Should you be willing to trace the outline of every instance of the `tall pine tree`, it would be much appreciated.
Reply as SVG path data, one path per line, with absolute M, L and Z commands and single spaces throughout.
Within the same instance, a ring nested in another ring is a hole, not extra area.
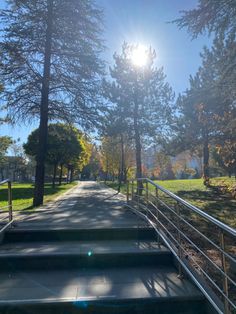
M 126 122 L 126 127 L 135 144 L 136 158 L 136 178 L 142 178 L 142 146 L 146 142 L 158 135 L 164 134 L 168 132 L 169 124 L 169 120 L 171 116 L 171 103 L 174 96 L 171 88 L 165 80 L 165 76 L 162 68 L 158 69 L 154 66 L 155 56 L 155 51 L 150 48 L 146 50 L 147 63 L 141 67 L 137 67 L 132 61 L 132 57 L 134 50 L 138 48 L 137 45 L 131 45 L 124 43 L 122 47 L 122 54 L 114 53 L 114 65 L 110 70 L 111 80 L 106 83 L 107 98 L 116 106 L 120 109 L 115 111 L 121 113 L 121 119 Z M 140 182 L 139 189 L 143 188 Z
M 205 47 L 201 55 L 202 59 L 202 64 L 195 76 L 190 78 L 190 87 L 178 98 L 177 105 L 179 113 L 176 125 L 177 134 L 176 138 L 172 139 L 172 148 L 178 152 L 185 150 L 195 150 L 200 147 L 202 149 L 203 163 L 203 174 L 205 184 L 208 184 L 209 176 L 209 149 L 210 145 L 222 146 L 225 141 L 232 143 L 233 139 L 233 127 L 236 116 L 235 95 L 232 79 L 234 75 L 234 71 L 229 71 L 230 75 L 226 75 L 228 69 L 231 65 L 231 59 L 234 52 L 232 48 L 235 47 L 234 41 L 230 39 L 225 40 L 223 35 L 216 38 L 211 49 Z
M 72 121 L 87 127 L 96 120 L 101 109 L 98 98 L 100 85 L 100 76 L 103 71 L 103 63 L 99 57 L 103 49 L 103 43 L 101 39 L 102 21 L 102 12 L 96 6 L 92 0 L 79 1 L 75 0 L 8 0 L 6 9 L 1 11 L 1 22 L 4 26 L 0 47 L 2 53 L 1 58 L 1 74 L 5 88 L 4 93 L 5 107 L 13 121 L 35 119 L 40 119 L 39 134 L 39 147 L 36 159 L 37 161 L 34 200 L 34 205 L 39 205 L 43 203 L 44 167 L 47 145 L 48 119 Z

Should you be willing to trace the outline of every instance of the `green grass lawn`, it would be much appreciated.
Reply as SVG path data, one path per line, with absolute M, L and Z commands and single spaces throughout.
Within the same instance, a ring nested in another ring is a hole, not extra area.
M 175 180 L 155 181 L 156 183 L 169 190 L 180 197 L 201 209 L 218 219 L 231 226 L 236 228 L 236 200 L 228 193 L 224 194 L 210 188 L 206 188 L 203 184 L 203 179 L 187 179 L 185 180 Z M 211 185 L 217 186 L 223 180 L 226 182 L 236 182 L 234 178 L 229 178 L 226 177 L 222 178 L 217 178 L 211 179 Z M 118 184 L 113 182 L 109 182 L 107 186 L 117 189 Z M 126 187 L 124 184 L 121 188 L 121 192 L 125 194 L 126 192 Z
M 29 184 L 13 183 L 12 187 L 13 187 L 12 193 L 13 199 L 13 210 L 17 211 L 22 210 L 28 210 L 33 209 L 32 205 L 33 199 L 34 184 Z M 70 184 L 62 184 L 61 186 L 57 186 L 54 188 L 52 188 L 51 184 L 45 184 L 45 194 L 44 203 L 51 201 L 78 183 L 74 182 Z M 7 205 L 7 185 L 2 185 L 4 186 L 0 186 L 0 209 Z M 4 209 L 7 210 L 9 209 Z

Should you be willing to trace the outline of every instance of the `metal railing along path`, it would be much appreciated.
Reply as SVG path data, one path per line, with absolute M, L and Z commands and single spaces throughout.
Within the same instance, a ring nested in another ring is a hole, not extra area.
M 186 272 L 204 294 L 218 312 L 227 314 L 232 313 L 236 313 L 236 230 L 223 223 L 194 206 L 147 178 L 140 178 L 142 179 L 132 180 L 127 183 L 127 205 L 131 209 L 138 215 L 149 222 L 156 231 L 158 241 L 162 240 L 169 248 L 175 256 L 178 263 L 179 277 L 181 278 Z
M 3 181 L 0 182 L 0 186 L 5 185 L 7 185 L 8 197 L 7 205 L 2 207 L 0 207 L 0 212 L 2 216 L 3 214 L 3 219 L 1 218 L 0 224 L 1 222 L 0 230 L 0 234 L 10 226 L 12 225 L 13 221 L 13 216 L 12 197 L 12 184 L 10 180 L 8 179 Z M 6 212 L 6 218 L 4 215 Z M 8 211 L 4 211 L 7 209 L 8 209 Z M 1 190 L 0 192 L 1 194 Z M 5 222 L 6 220 L 6 224 Z

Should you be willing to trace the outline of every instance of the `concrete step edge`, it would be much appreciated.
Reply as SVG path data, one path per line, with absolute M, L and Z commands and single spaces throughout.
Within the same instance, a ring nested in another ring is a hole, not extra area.
M 153 249 L 148 251 L 142 252 L 138 251 L 134 252 L 105 252 L 101 253 L 97 252 L 93 252 L 92 251 L 90 256 L 90 252 L 86 253 L 57 252 L 40 253 L 14 253 L 16 254 L 9 253 L 11 254 L 3 253 L 5 254 L 0 253 L 0 260 L 2 260 L 10 258 L 25 258 L 29 259 L 33 257 L 60 257 L 77 257 L 82 256 L 80 257 L 102 256 L 106 257 L 107 256 L 115 256 L 113 257 L 120 255 L 130 256 L 139 255 L 152 255 L 150 256 L 157 255 L 157 256 L 164 255 L 171 255 L 173 254 L 169 251 L 163 250 L 157 250 Z
M 184 296 L 171 296 L 173 297 L 167 296 L 155 297 L 133 298 L 127 298 L 105 297 L 90 297 L 76 298 L 78 299 L 72 298 L 62 298 L 40 299 L 17 300 L 0 300 L 0 307 L 8 305 L 14 306 L 15 305 L 39 305 L 48 304 L 52 305 L 63 304 L 72 304 L 82 302 L 93 303 L 105 302 L 109 303 L 114 301 L 118 303 L 141 302 L 161 302 L 180 301 L 184 302 L 185 301 L 191 301 L 195 300 L 204 301 L 205 299 L 204 295 L 196 294 L 197 295 L 191 294 Z

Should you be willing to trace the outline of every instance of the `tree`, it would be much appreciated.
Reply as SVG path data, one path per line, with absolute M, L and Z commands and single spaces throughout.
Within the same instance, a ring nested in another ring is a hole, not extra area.
M 91 143 L 91 139 L 85 134 L 84 134 L 81 132 L 80 131 L 78 135 L 80 142 L 80 144 L 82 149 L 81 154 L 80 154 L 78 159 L 77 166 L 78 170 L 81 172 L 84 167 L 89 163 L 92 154 L 93 148 L 93 144 Z
M 7 0 L 8 8 L 1 11 L 1 22 L 4 26 L 0 48 L 2 52 L 1 59 L 1 73 L 5 87 L 3 94 L 5 101 L 5 108 L 13 121 L 40 118 L 38 151 L 36 157 L 36 177 L 35 182 L 34 205 L 43 204 L 44 168 L 47 147 L 48 119 L 76 121 L 82 125 L 91 126 L 96 121 L 101 108 L 98 94 L 100 82 L 99 78 L 103 71 L 103 64 L 99 57 L 103 49 L 103 44 L 101 39 L 102 11 L 97 8 L 92 0 L 79 1 L 75 0 L 66 1 L 62 0 Z
M 233 172 L 234 173 L 236 179 L 236 119 L 232 119 L 229 124 L 225 124 L 224 131 L 224 135 L 220 138 L 219 138 L 217 142 L 216 147 L 213 153 L 213 157 L 220 167 L 224 169 L 228 174 L 230 178 Z
M 67 167 L 68 171 L 67 177 L 70 182 L 74 181 L 73 180 L 74 172 L 77 171 L 81 173 L 83 169 L 90 161 L 91 156 L 92 152 L 92 145 L 89 138 L 84 134 L 81 133 L 83 132 L 78 132 L 78 138 L 80 142 L 81 148 L 81 152 L 78 156 L 74 155 L 74 158 L 68 158 L 68 160 L 65 165 Z
M 124 43 L 122 47 L 122 54 L 114 53 L 114 66 L 110 69 L 111 81 L 106 81 L 107 95 L 108 99 L 122 112 L 122 118 L 126 121 L 128 133 L 134 141 L 135 145 L 136 159 L 136 178 L 142 177 L 142 162 L 141 158 L 142 144 L 142 140 L 147 139 L 154 138 L 156 134 L 163 134 L 167 132 L 171 109 L 170 104 L 173 99 L 173 93 L 168 83 L 165 82 L 165 76 L 162 68 L 158 69 L 154 66 L 155 55 L 155 51 L 150 48 L 145 51 L 147 62 L 145 66 L 139 67 L 132 62 L 132 56 L 139 47 L 136 45 L 131 45 Z M 141 182 L 139 182 L 138 191 L 142 188 Z
M 188 11 L 182 11 L 182 16 L 178 19 L 174 21 L 181 28 L 186 27 L 191 34 L 196 37 L 204 32 L 208 32 L 208 34 L 214 33 L 215 36 L 212 49 L 210 52 L 208 49 L 208 54 L 214 55 L 215 66 L 219 69 L 218 87 L 226 98 L 231 98 L 231 101 L 235 102 L 236 64 L 236 44 L 235 40 L 236 28 L 236 5 L 234 0 L 223 0 L 219 1 L 211 0 L 198 0 L 198 4 L 196 8 Z
M 171 161 L 170 156 L 166 155 L 164 152 L 160 151 L 156 153 L 155 163 L 155 167 L 154 171 L 155 175 L 162 180 L 167 179 L 173 179 L 174 177 L 174 173 L 173 173 Z
M 25 180 L 26 179 L 27 165 L 27 159 L 25 154 L 21 143 L 20 142 L 20 138 L 17 139 L 12 141 L 12 142 L 9 148 L 10 153 L 9 162 L 9 167 L 11 170 L 13 175 L 12 178 L 13 181 L 17 181 L 21 176 L 21 179 Z
M 185 151 L 183 152 L 182 152 L 176 156 L 175 157 L 172 163 L 172 169 L 176 177 L 178 178 L 185 179 L 190 177 L 188 176 L 192 176 L 192 177 L 197 174 L 197 171 L 190 166 L 193 160 L 193 156 L 191 151 L 191 154 L 189 151 Z
M 100 158 L 98 150 L 99 149 L 95 146 L 97 145 L 90 145 L 91 151 L 90 151 L 91 153 L 89 161 L 83 168 L 81 172 L 81 179 L 88 179 L 92 178 L 96 180 L 99 175 L 101 169 L 100 162 Z
M 53 177 L 52 184 L 54 188 L 55 182 L 57 169 L 59 165 L 61 169 L 59 183 L 61 183 L 61 178 L 63 167 L 63 165 L 71 163 L 75 160 L 79 160 L 80 156 L 83 151 L 84 147 L 82 147 L 81 140 L 80 132 L 75 128 L 61 123 L 55 124 L 49 124 L 48 131 L 48 136 L 47 149 L 46 160 L 49 164 L 53 165 Z M 29 135 L 28 140 L 24 147 L 26 154 L 32 156 L 36 156 L 38 150 L 39 140 L 39 129 L 36 129 Z
M 107 138 L 107 140 L 112 141 L 116 146 L 116 153 L 119 154 L 119 162 L 118 168 L 119 175 L 118 173 L 119 181 L 119 188 L 120 187 L 122 180 L 124 183 L 125 179 L 125 167 L 124 144 L 124 138 L 126 135 L 127 131 L 127 127 L 125 119 L 122 110 L 122 108 L 118 107 L 114 107 L 109 110 L 107 114 L 104 118 L 102 131 L 101 133 L 103 138 Z M 104 82 L 104 86 L 105 96 L 107 96 L 106 92 L 109 92 L 109 87 L 105 81 Z M 103 147 L 105 149 L 106 155 L 110 153 L 106 151 L 106 149 L 103 144 Z
M 197 8 L 187 11 L 182 11 L 182 16 L 174 21 L 181 28 L 186 27 L 189 32 L 191 33 L 194 38 L 206 31 L 211 34 L 211 33 L 215 33 L 217 35 L 222 34 L 234 34 L 236 31 L 236 5 L 234 0 L 222 0 L 218 1 L 214 0 L 198 0 Z
M 122 134 L 120 139 L 120 135 L 110 136 L 103 137 L 101 142 L 100 153 L 100 158 L 101 168 L 105 174 L 105 181 L 109 179 L 115 180 L 117 178 L 119 183 L 118 190 L 119 192 L 121 185 L 122 182 L 126 182 L 129 171 L 134 165 L 134 154 L 133 145 L 128 141 L 126 137 Z
M 6 136 L 0 136 L 0 164 L 1 180 L 4 180 L 4 176 L 3 171 L 5 165 L 6 159 L 6 154 L 8 149 L 12 143 L 12 139 L 10 137 Z
M 108 113 L 104 116 L 103 123 L 103 127 L 101 131 L 101 135 L 103 138 L 107 138 L 113 141 L 117 147 L 116 152 L 119 156 L 119 162 L 118 177 L 119 183 L 118 190 L 119 192 L 122 182 L 126 184 L 127 178 L 127 174 L 132 162 L 133 158 L 133 148 L 132 137 L 129 136 L 128 127 L 126 119 L 125 111 L 123 106 L 117 106 L 115 105 L 106 112 Z M 113 97 L 110 93 L 110 84 L 105 81 L 103 82 L 104 94 L 106 98 Z
M 230 50 L 230 41 L 225 41 L 223 37 L 219 37 L 214 40 L 213 49 L 204 48 L 202 55 L 202 65 L 194 77 L 190 77 L 190 88 L 182 95 L 178 98 L 177 107 L 179 112 L 177 122 L 175 126 L 177 131 L 176 137 L 172 141 L 172 147 L 174 146 L 178 153 L 182 151 L 189 150 L 195 151 L 199 146 L 202 150 L 203 162 L 203 171 L 204 183 L 208 185 L 209 179 L 209 151 L 210 145 L 215 145 L 222 141 L 226 141 L 228 137 L 225 127 L 228 124 L 235 118 L 236 112 L 233 89 L 229 89 L 229 85 L 225 84 L 224 75 L 225 60 Z
M 119 147 L 118 143 L 117 138 L 111 137 L 104 137 L 102 140 L 100 150 L 100 157 L 102 170 L 104 171 L 105 175 L 105 181 L 106 181 L 110 178 L 111 178 L 113 182 L 117 176 L 118 177 L 120 166 L 120 156 Z

